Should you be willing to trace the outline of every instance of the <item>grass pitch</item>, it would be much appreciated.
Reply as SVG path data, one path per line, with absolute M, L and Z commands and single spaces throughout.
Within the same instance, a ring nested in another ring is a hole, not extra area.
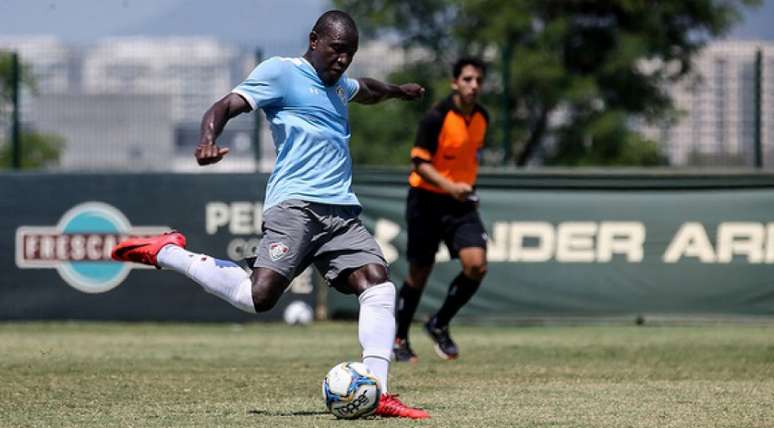
M 221 325 L 177 324 L 0 323 L 0 426 L 154 427 L 185 426 L 353 427 L 357 426 L 554 427 L 774 427 L 774 325 L 717 325 L 694 327 L 637 327 L 633 326 L 531 327 L 455 326 L 451 329 L 461 348 L 462 359 L 450 362 L 437 359 L 418 325 L 411 332 L 420 361 L 417 365 L 393 364 L 390 388 L 408 403 L 426 408 L 434 418 L 424 421 L 381 419 L 340 422 L 324 411 L 320 390 L 321 378 L 336 362 L 359 359 L 355 323 L 320 323 L 310 327 L 290 327 L 278 324 Z

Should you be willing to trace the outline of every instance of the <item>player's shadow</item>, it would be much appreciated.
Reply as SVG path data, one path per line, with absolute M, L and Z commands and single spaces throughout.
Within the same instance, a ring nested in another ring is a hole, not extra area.
M 305 411 L 283 412 L 279 412 L 255 409 L 248 411 L 248 414 L 254 415 L 273 416 L 277 416 L 281 417 L 285 416 L 289 417 L 296 416 L 314 416 L 325 415 L 329 413 L 325 411 Z

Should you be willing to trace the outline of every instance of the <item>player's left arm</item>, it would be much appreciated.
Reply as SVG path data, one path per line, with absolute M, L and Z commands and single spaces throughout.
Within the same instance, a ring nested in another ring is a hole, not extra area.
M 422 97 L 426 90 L 420 85 L 415 83 L 411 83 L 396 85 L 383 82 L 370 78 L 361 78 L 357 80 L 359 87 L 358 91 L 352 101 L 362 104 L 374 104 L 388 99 L 395 98 L 405 100 L 414 100 Z

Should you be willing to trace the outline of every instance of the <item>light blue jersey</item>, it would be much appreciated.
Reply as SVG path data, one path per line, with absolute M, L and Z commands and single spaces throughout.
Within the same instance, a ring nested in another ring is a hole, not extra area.
M 264 206 L 264 210 L 287 199 L 299 199 L 312 202 L 339 205 L 361 205 L 351 189 L 352 167 L 349 149 L 350 129 L 348 119 L 348 103 L 359 90 L 358 81 L 343 75 L 336 84 L 328 87 L 323 84 L 312 65 L 305 58 L 287 58 L 273 57 L 259 64 L 243 82 L 232 91 L 247 100 L 253 109 L 262 108 L 270 122 L 277 156 L 275 167 L 268 182 Z

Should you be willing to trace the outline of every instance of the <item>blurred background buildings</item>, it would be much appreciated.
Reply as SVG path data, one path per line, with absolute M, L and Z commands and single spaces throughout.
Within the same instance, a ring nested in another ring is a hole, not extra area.
M 266 122 L 260 125 L 261 153 L 256 158 L 253 145 L 255 116 L 242 115 L 230 121 L 219 141 L 232 149 L 228 162 L 201 170 L 193 161 L 192 154 L 198 141 L 201 116 L 212 103 L 226 94 L 247 76 L 257 62 L 256 53 L 210 37 L 111 37 L 87 47 L 69 45 L 52 36 L 0 37 L 0 50 L 17 52 L 22 62 L 30 67 L 35 83 L 35 90 L 23 89 L 21 117 L 23 128 L 61 136 L 65 139 L 65 147 L 57 171 L 96 171 L 100 170 L 200 172 L 270 171 L 273 165 L 274 151 L 270 132 Z M 390 72 L 403 64 L 403 52 L 383 40 L 364 45 L 358 54 L 358 62 L 349 73 L 383 79 Z
M 697 57 L 694 63 L 694 75 L 669 87 L 668 92 L 672 97 L 679 112 L 676 124 L 656 126 L 642 125 L 641 131 L 653 139 L 663 143 L 671 165 L 678 166 L 713 164 L 744 167 L 753 164 L 757 94 L 756 59 L 760 53 L 760 90 L 762 110 L 762 134 L 764 165 L 774 164 L 774 78 L 774 43 L 758 41 L 716 41 L 709 44 Z
M 148 6 L 127 2 L 120 3 L 127 13 L 126 26 L 118 31 L 103 30 L 106 36 L 90 39 L 97 27 L 70 31 L 70 36 L 21 34 L 21 27 L 10 20 L 0 32 L 0 51 L 17 52 L 35 85 L 23 86 L 21 96 L 21 122 L 23 130 L 58 136 L 63 143 L 58 161 L 47 168 L 62 171 L 169 171 L 182 172 L 271 171 L 274 155 L 270 132 L 263 115 L 241 115 L 229 123 L 220 141 L 232 150 L 229 161 L 205 169 L 197 168 L 191 155 L 198 140 L 200 118 L 209 105 L 227 93 L 247 75 L 259 59 L 275 55 L 294 56 L 303 54 L 309 29 L 320 12 L 330 7 L 324 0 L 305 0 L 300 4 L 277 6 L 282 2 L 272 2 L 272 14 L 267 15 L 259 3 L 238 0 L 232 9 L 245 12 L 236 17 L 230 10 L 213 10 L 197 2 L 165 0 L 166 9 L 153 15 Z M 755 165 L 756 118 L 760 116 L 763 166 L 774 169 L 774 41 L 750 39 L 763 33 L 747 27 L 730 34 L 741 38 L 711 40 L 693 60 L 694 68 L 690 75 L 663 88 L 673 99 L 676 111 L 671 120 L 651 123 L 632 116 L 629 126 L 645 138 L 656 142 L 670 167 L 747 167 Z M 349 75 L 388 79 L 390 74 L 430 54 L 422 49 L 402 49 L 390 36 L 364 37 Z M 19 2 L 4 7 L 34 14 L 52 28 L 58 24 L 44 21 L 71 6 L 49 1 L 48 14 Z M 546 148 L 552 148 L 552 132 L 565 123 L 569 111 L 561 106 L 550 113 Z M 494 92 L 501 90 L 497 68 L 493 66 L 489 84 Z M 408 144 L 415 124 L 403 124 L 402 144 Z M 484 161 L 497 165 L 503 154 L 496 151 L 485 154 Z M 540 151 L 528 165 L 541 166 L 546 153 Z M 219 34 L 202 35 L 201 28 L 218 25 Z M 0 115 L 2 138 L 9 128 L 7 115 Z M 110 4 L 92 4 L 91 9 L 108 8 Z M 487 59 L 496 64 L 497 52 Z M 761 115 L 756 113 L 760 96 Z M 766 3 L 764 10 L 774 9 Z

